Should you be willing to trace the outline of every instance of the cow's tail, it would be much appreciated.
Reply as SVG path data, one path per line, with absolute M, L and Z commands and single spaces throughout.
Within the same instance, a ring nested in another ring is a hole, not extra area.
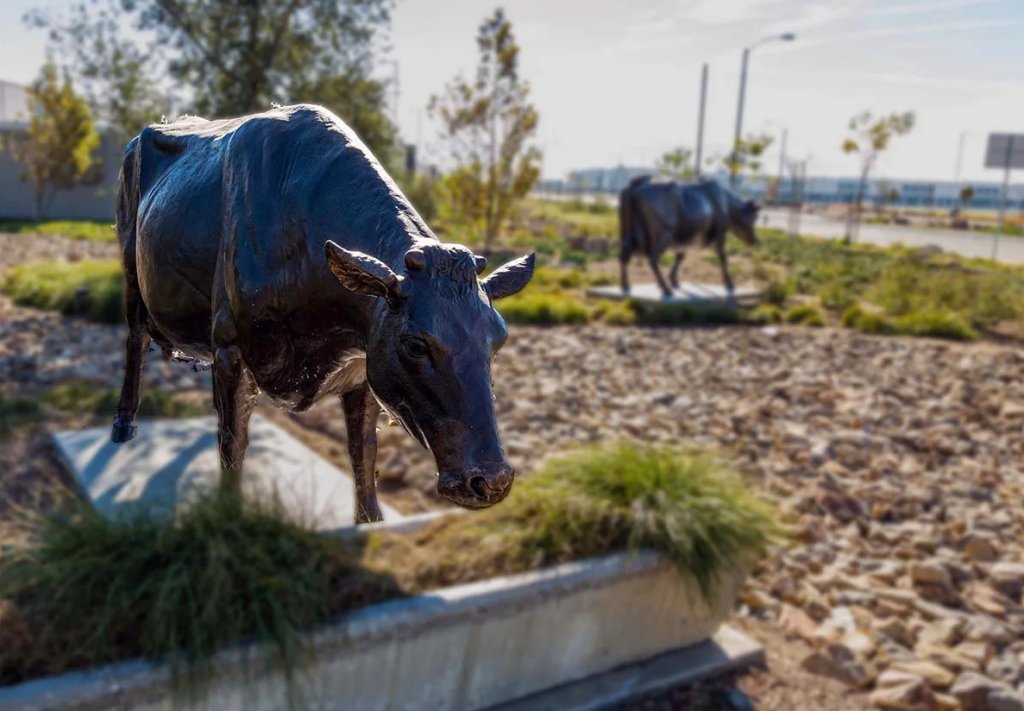
M 118 184 L 115 223 L 117 236 L 123 259 L 127 260 L 129 250 L 132 257 L 131 270 L 135 270 L 134 260 L 136 227 L 139 203 L 139 190 L 138 169 L 139 153 L 137 149 L 139 138 L 135 137 L 127 144 L 119 175 Z M 124 267 L 128 269 L 129 265 L 125 262 Z
M 619 201 L 620 243 L 620 261 L 625 262 L 634 254 L 638 246 L 637 233 L 638 225 L 636 221 L 635 200 L 635 190 L 640 186 L 649 182 L 651 176 L 641 175 L 631 179 L 626 187 L 621 191 Z

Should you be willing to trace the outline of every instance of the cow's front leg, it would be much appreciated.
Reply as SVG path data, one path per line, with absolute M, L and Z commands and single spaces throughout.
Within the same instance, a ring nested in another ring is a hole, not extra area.
M 628 270 L 630 255 L 624 252 L 619 256 L 620 268 L 620 278 L 622 293 L 628 295 L 630 292 L 630 284 L 628 276 Z
M 348 442 L 348 449 L 353 469 L 355 489 L 355 520 L 357 524 L 382 521 L 383 517 L 378 503 L 376 489 L 377 419 L 381 408 L 367 384 L 363 384 L 341 396 L 345 418 Z
M 728 259 L 723 239 L 716 243 L 716 251 L 720 264 L 722 273 L 723 283 L 726 289 L 730 303 L 735 301 L 735 291 L 734 284 L 729 271 L 728 264 Z
M 672 292 L 660 270 L 659 259 L 656 254 L 649 254 L 648 259 L 649 263 L 665 299 L 672 297 Z
M 685 257 L 685 251 L 680 250 L 676 253 L 675 260 L 671 269 L 669 279 L 670 284 L 673 290 L 678 290 L 679 286 L 678 275 L 680 267 Z
M 249 442 L 248 430 L 250 416 L 258 396 L 259 390 L 251 373 L 245 364 L 239 348 L 234 345 L 216 347 L 214 355 L 213 369 L 213 386 L 214 402 L 218 415 L 218 439 L 221 469 L 221 489 L 234 494 L 240 493 L 241 474 L 246 450 Z

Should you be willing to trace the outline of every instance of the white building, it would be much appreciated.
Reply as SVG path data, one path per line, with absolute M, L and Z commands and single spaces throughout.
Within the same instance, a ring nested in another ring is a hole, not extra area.
M 953 208 L 958 204 L 961 189 L 968 184 L 975 191 L 968 209 L 998 209 L 1002 186 L 1000 182 L 916 181 L 893 179 L 872 179 L 868 183 L 864 199 L 868 205 L 883 201 L 883 193 L 895 192 L 896 199 L 892 204 L 907 207 Z M 571 172 L 565 181 L 543 181 L 539 186 L 540 191 L 617 193 L 623 189 L 633 177 L 657 172 L 652 168 L 619 166 L 615 168 L 593 168 Z M 848 204 L 855 202 L 859 180 L 852 178 L 808 177 L 802 186 L 804 201 L 819 204 Z M 769 178 L 744 178 L 739 191 L 748 197 L 764 201 L 769 192 Z M 1007 197 L 1007 210 L 1024 210 L 1024 184 L 1009 186 Z M 790 202 L 793 197 L 794 187 L 791 178 L 785 177 L 779 191 L 778 202 Z M 724 184 L 728 184 L 728 175 L 723 171 L 711 176 Z

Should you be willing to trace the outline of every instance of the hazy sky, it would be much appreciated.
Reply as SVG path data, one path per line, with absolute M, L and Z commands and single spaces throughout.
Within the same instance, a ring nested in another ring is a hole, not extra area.
M 1000 174 L 981 168 L 985 136 L 990 131 L 1024 131 L 1024 0 L 509 0 L 503 4 L 522 46 L 522 76 L 530 81 L 541 118 L 538 141 L 545 153 L 544 176 L 561 177 L 573 168 L 648 164 L 672 146 L 695 144 L 700 65 L 709 62 L 710 74 L 705 156 L 722 151 L 731 142 L 742 48 L 767 35 L 790 30 L 798 35 L 796 42 L 764 44 L 752 53 L 744 126 L 751 131 L 789 132 L 788 155 L 810 159 L 809 173 L 833 175 L 854 174 L 858 162 L 839 150 L 848 118 L 858 111 L 914 110 L 919 121 L 911 136 L 896 141 L 879 166 L 879 174 L 891 177 L 953 179 L 960 136 L 965 131 L 963 177 L 998 181 Z M 428 98 L 458 72 L 471 73 L 476 61 L 475 30 L 494 5 L 476 0 L 398 0 L 391 37 L 400 85 L 399 122 L 406 140 L 436 144 L 437 131 L 422 112 Z M 29 6 L 60 6 L 56 1 L 4 0 L 0 5 L 0 78 L 25 83 L 35 75 L 42 60 L 44 37 L 23 27 L 18 19 Z M 777 143 L 767 161 L 774 171 L 778 161 Z

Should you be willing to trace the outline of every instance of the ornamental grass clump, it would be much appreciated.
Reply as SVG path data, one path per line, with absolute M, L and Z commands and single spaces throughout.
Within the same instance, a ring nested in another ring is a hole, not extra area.
M 770 507 L 755 497 L 735 474 L 714 456 L 675 449 L 622 442 L 600 445 L 553 458 L 520 484 L 521 492 L 499 516 L 523 523 L 519 544 L 525 553 L 533 553 L 551 562 L 607 553 L 624 549 L 652 548 L 677 564 L 681 571 L 695 577 L 705 595 L 710 595 L 719 577 L 744 570 L 763 554 L 776 532 Z
M 37 522 L 35 542 L 6 554 L 0 564 L 0 597 L 15 603 L 20 623 L 33 631 L 32 643 L 16 650 L 0 642 L 0 684 L 31 676 L 140 656 L 169 662 L 179 689 L 190 691 L 202 686 L 212 656 L 225 645 L 250 640 L 264 642 L 271 652 L 270 661 L 289 671 L 299 667 L 305 648 L 300 631 L 329 617 L 333 579 L 350 577 L 359 560 L 343 545 L 282 519 L 273 509 L 241 504 L 234 496 L 218 494 L 201 500 L 173 521 L 147 512 L 111 521 L 82 504 L 71 512 Z
M 710 597 L 721 577 L 741 572 L 763 554 L 777 533 L 770 507 L 755 497 L 717 458 L 675 449 L 622 442 L 589 447 L 547 460 L 538 470 L 517 482 L 509 499 L 495 508 L 470 516 L 447 517 L 413 537 L 379 537 L 373 544 L 376 560 L 405 560 L 404 566 L 392 568 L 404 589 L 429 589 L 482 577 L 507 574 L 632 549 L 653 549 L 676 563 L 682 573 L 694 576 L 705 596 Z

